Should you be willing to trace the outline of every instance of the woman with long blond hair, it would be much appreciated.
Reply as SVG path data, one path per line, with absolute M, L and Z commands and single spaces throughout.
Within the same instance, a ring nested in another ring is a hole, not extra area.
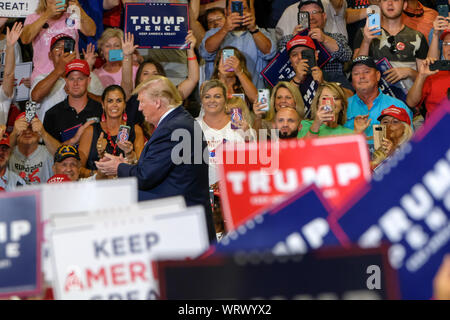
M 259 133 L 259 129 L 266 129 L 268 136 L 270 136 L 276 112 L 281 108 L 288 107 L 295 109 L 303 120 L 305 109 L 304 103 L 298 88 L 289 82 L 281 81 L 272 89 L 272 92 L 269 103 L 269 111 L 262 111 L 266 107 L 256 100 L 253 106 L 254 119 L 253 126 Z

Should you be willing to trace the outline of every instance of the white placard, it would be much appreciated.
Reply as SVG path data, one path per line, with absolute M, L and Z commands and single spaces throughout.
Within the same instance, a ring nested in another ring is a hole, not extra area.
M 30 94 L 30 88 L 26 87 L 24 83 L 24 79 L 31 77 L 32 69 L 32 62 L 26 62 L 24 63 L 20 63 L 16 64 L 15 71 L 15 80 L 16 78 L 14 101 L 25 101 L 29 100 Z M 4 66 L 0 70 L 0 81 L 3 81 L 4 73 Z M 1 52 L 2 57 L 6 54 Z M 1 63 L 4 64 L 4 62 Z
M 185 200 L 183 196 L 178 196 L 174 197 L 168 197 L 168 198 L 152 200 L 140 202 L 131 205 L 106 209 L 102 209 L 93 211 L 76 213 L 68 215 L 53 215 L 51 219 L 51 229 L 59 228 L 63 228 L 76 225 L 74 226 L 85 224 L 87 220 L 91 223 L 104 220 L 105 219 L 122 219 L 124 214 L 128 217 L 133 213 L 146 214 L 159 214 L 178 212 L 186 208 Z
M 136 205 L 132 212 L 128 212 L 129 216 L 123 211 L 122 218 L 106 219 L 92 223 L 87 221 L 83 224 L 66 228 L 58 228 L 53 230 L 50 239 L 53 254 L 52 259 L 55 272 L 55 279 L 53 286 L 55 297 L 59 300 L 119 299 L 138 300 L 156 299 L 158 295 L 158 285 L 151 262 L 157 259 L 177 259 L 194 258 L 203 253 L 209 246 L 204 210 L 201 206 L 191 207 L 180 212 L 157 214 L 144 214 Z
M 126 207 L 137 203 L 138 198 L 137 191 L 137 178 L 128 178 L 109 180 L 91 180 L 75 182 L 69 182 L 54 184 L 44 184 L 25 186 L 21 190 L 41 190 L 43 231 L 44 236 L 42 244 L 42 268 L 45 280 L 50 285 L 53 279 L 53 272 L 50 259 L 52 254 L 48 240 L 51 230 L 50 219 L 55 216 L 64 217 L 78 217 L 90 211 L 120 207 Z
M 31 14 L 35 12 L 39 4 L 39 0 L 0 0 L 0 17 L 26 17 Z

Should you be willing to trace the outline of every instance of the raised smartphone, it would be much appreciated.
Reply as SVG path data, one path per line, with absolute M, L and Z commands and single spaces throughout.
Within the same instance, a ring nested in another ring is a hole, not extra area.
M 367 19 L 368 19 L 368 25 L 370 30 L 378 30 L 380 31 L 374 34 L 377 35 L 381 35 L 381 33 L 380 14 L 376 13 L 372 13 L 374 14 L 369 15 Z M 372 29 L 373 26 L 377 26 L 377 28 L 376 29 Z
M 269 107 L 270 91 L 269 89 L 258 89 L 258 101 L 261 105 L 265 105 L 266 107 L 260 110 L 263 111 L 269 111 Z
M 113 50 L 109 50 L 109 60 L 110 62 L 117 61 L 122 61 L 123 59 L 123 51 L 120 49 L 115 49 Z
M 383 138 L 386 138 L 386 126 L 384 125 L 379 124 L 377 125 L 373 125 L 373 134 L 374 146 L 374 150 L 377 150 L 382 146 Z
M 310 27 L 310 19 L 309 12 L 300 12 L 299 10 L 298 15 L 298 25 L 300 25 L 305 29 L 309 29 Z

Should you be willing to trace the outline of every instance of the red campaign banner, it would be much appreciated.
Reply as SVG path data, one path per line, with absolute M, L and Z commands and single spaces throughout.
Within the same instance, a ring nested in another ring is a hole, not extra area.
M 322 194 L 332 209 L 342 208 L 352 197 L 359 190 L 371 180 L 371 174 L 368 149 L 365 139 L 362 135 L 345 135 L 340 136 L 310 139 L 293 139 L 235 145 L 227 142 L 224 146 L 222 157 L 218 170 L 220 175 L 220 193 L 225 223 L 229 231 L 234 229 L 263 210 L 282 201 L 286 196 L 307 186 L 314 183 L 322 190 Z

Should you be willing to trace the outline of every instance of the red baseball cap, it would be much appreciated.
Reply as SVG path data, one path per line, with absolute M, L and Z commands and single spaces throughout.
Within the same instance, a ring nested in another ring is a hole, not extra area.
M 316 47 L 313 40 L 308 36 L 305 36 L 297 35 L 289 41 L 286 46 L 289 54 L 290 52 L 290 51 L 296 47 L 302 46 L 310 48 L 314 50 L 316 50 Z
M 405 122 L 409 125 L 411 125 L 411 121 L 409 116 L 406 110 L 402 108 L 397 107 L 393 105 L 391 105 L 391 106 L 383 110 L 381 114 L 378 118 L 377 120 L 380 121 L 385 116 L 391 116 L 403 122 Z
M 72 37 L 66 34 L 62 33 L 55 36 L 51 39 L 50 49 L 52 49 L 55 44 L 60 40 L 71 40 L 75 41 Z
M 6 146 L 11 147 L 10 144 L 9 136 L 6 133 L 0 140 L 0 145 L 8 145 Z
M 449 34 L 450 34 L 450 29 L 447 29 L 441 34 L 440 39 L 443 40 L 444 40 L 445 37 Z
M 55 183 L 70 182 L 72 181 L 67 175 L 63 174 L 58 174 L 54 175 L 46 181 L 48 182 L 46 183 Z
M 74 59 L 66 65 L 65 70 L 65 76 L 69 75 L 67 74 L 73 71 L 79 71 L 86 75 L 86 76 L 90 76 L 90 69 L 88 63 L 84 60 L 78 59 Z

